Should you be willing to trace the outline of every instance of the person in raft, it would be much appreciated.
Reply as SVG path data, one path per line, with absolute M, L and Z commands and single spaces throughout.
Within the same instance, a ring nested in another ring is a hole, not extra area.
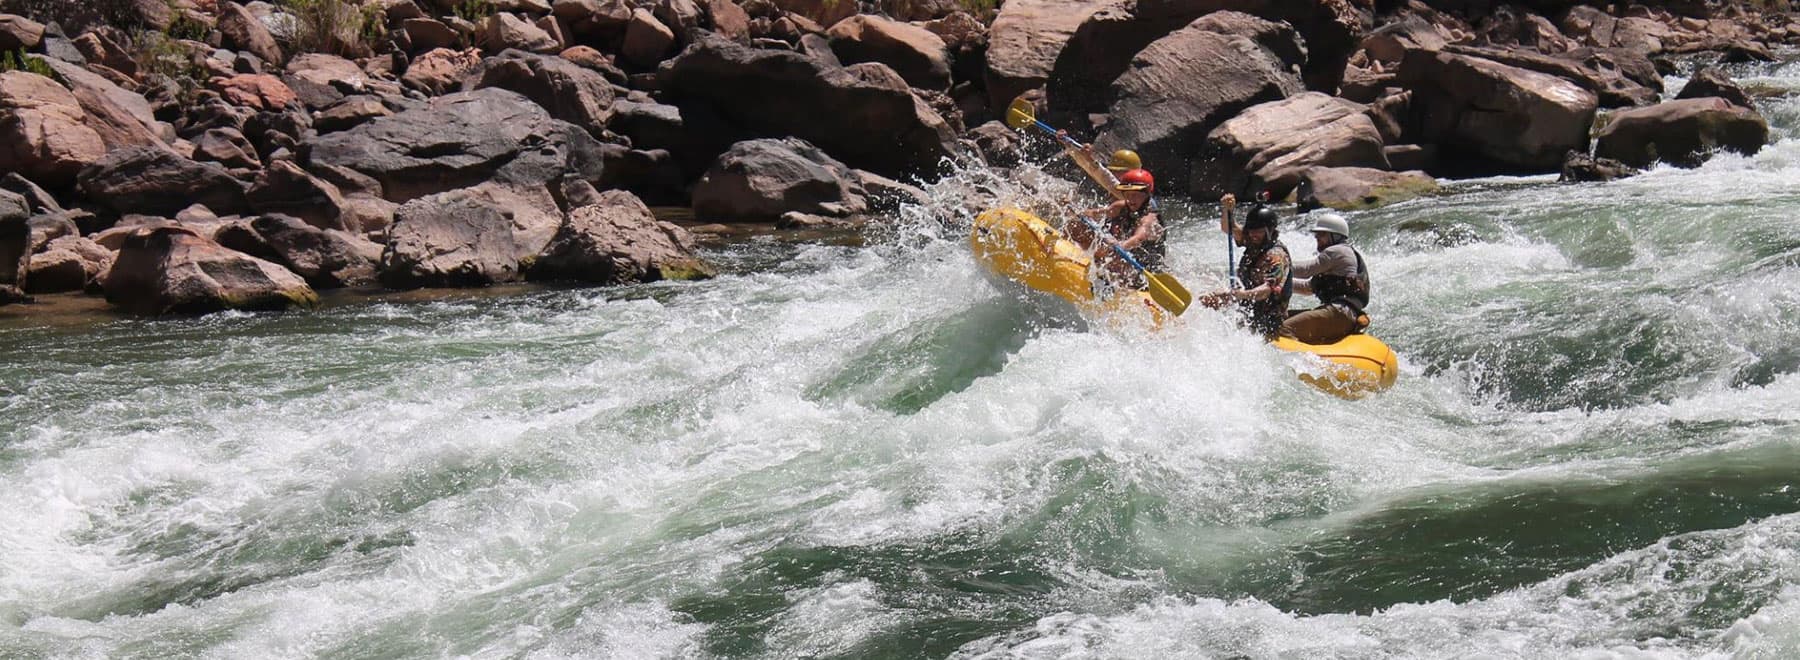
M 1260 202 L 1254 204 L 1241 227 L 1232 218 L 1236 203 L 1235 195 L 1227 194 L 1221 198 L 1222 211 L 1220 228 L 1245 251 L 1236 266 L 1236 278 L 1240 284 L 1238 288 L 1212 292 L 1201 297 L 1200 303 L 1215 310 L 1235 301 L 1242 314 L 1245 324 L 1252 330 L 1271 340 L 1278 336 L 1287 317 L 1293 285 L 1290 255 L 1278 239 L 1277 225 L 1279 217 L 1275 210 Z
M 1107 245 L 1116 245 L 1128 253 L 1148 270 L 1160 271 L 1166 252 L 1164 230 L 1158 212 L 1150 206 L 1154 191 L 1154 177 L 1146 170 L 1138 168 L 1122 172 L 1118 188 L 1124 198 L 1102 207 L 1080 211 L 1082 215 L 1094 219 L 1104 232 L 1103 236 L 1096 236 L 1088 224 L 1077 221 L 1069 223 L 1066 233 L 1070 239 L 1082 247 L 1095 253 L 1095 262 L 1106 283 L 1116 286 L 1143 289 L 1148 285 L 1141 273 Z
M 1321 304 L 1313 309 L 1290 314 L 1280 326 L 1279 335 L 1310 344 L 1332 344 L 1367 327 L 1368 319 L 1364 311 L 1369 301 L 1370 284 L 1363 258 L 1348 242 L 1348 220 L 1341 215 L 1329 212 L 1318 215 L 1312 229 L 1318 251 L 1314 258 L 1292 264 L 1292 287 L 1296 293 L 1316 295 Z

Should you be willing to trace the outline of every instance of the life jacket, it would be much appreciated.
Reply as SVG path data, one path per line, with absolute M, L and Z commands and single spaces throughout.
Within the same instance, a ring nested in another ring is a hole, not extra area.
M 1278 332 L 1281 325 L 1288 315 L 1288 306 L 1292 293 L 1292 279 L 1291 260 L 1285 247 L 1272 236 L 1268 240 L 1269 247 L 1261 250 L 1248 249 L 1238 265 L 1237 274 L 1242 287 L 1249 290 L 1265 283 L 1265 260 L 1278 253 L 1280 258 L 1288 260 L 1289 266 L 1279 293 L 1260 300 L 1244 300 L 1239 302 L 1240 308 L 1246 316 L 1252 329 L 1266 336 L 1272 336 Z
M 1321 274 L 1313 277 L 1310 281 L 1313 292 L 1323 305 L 1342 304 L 1352 309 L 1354 315 L 1361 315 L 1369 303 L 1370 283 L 1363 259 L 1359 252 L 1353 247 L 1345 245 L 1351 249 L 1356 258 L 1357 273 L 1355 278 L 1334 274 Z
M 1161 269 L 1166 257 L 1165 231 L 1158 231 L 1154 237 L 1127 252 L 1148 270 L 1155 271 Z M 1157 212 L 1147 203 L 1143 209 L 1133 210 L 1127 207 L 1126 212 L 1116 217 L 1109 218 L 1106 225 L 1107 232 L 1117 239 L 1123 239 L 1135 233 L 1138 225 L 1146 214 Z

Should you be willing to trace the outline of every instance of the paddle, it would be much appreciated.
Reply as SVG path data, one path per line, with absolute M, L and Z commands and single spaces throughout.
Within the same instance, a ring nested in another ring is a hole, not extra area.
M 1035 126 L 1064 144 L 1066 154 L 1086 173 L 1116 199 L 1123 199 L 1123 195 L 1117 188 L 1118 182 L 1111 172 L 1100 165 L 1089 152 L 1086 146 L 1071 138 L 1058 133 L 1056 129 L 1035 117 L 1035 110 L 1031 103 L 1022 98 L 1017 98 L 1009 105 L 1005 117 L 1005 123 L 1016 130 L 1023 130 L 1028 127 Z
M 1108 245 L 1121 257 L 1145 276 L 1148 286 L 1148 291 L 1153 301 L 1173 314 L 1180 316 L 1192 302 L 1192 295 L 1172 274 L 1151 272 L 1123 248 L 1112 242 L 1112 237 L 1098 224 L 1079 210 L 1071 206 L 1070 210 L 1087 225 L 1097 238 L 1107 241 Z

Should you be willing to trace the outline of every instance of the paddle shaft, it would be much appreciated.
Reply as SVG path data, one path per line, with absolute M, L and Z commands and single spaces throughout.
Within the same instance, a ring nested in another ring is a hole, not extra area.
M 1148 273 L 1148 269 L 1132 256 L 1125 249 L 1118 245 L 1110 234 L 1093 220 L 1077 209 L 1071 208 L 1080 219 L 1094 232 L 1097 237 L 1103 239 L 1121 257 L 1128 263 L 1141 272 Z

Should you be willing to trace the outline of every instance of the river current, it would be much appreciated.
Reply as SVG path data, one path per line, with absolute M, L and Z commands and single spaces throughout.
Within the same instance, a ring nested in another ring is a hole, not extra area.
M 725 274 L 706 282 L 336 304 L 314 312 L 51 324 L 16 316 L 0 325 L 0 657 L 981 658 L 1795 657 L 1800 654 L 1800 137 L 1800 63 L 1736 70 L 1774 125 L 1775 142 L 1755 156 L 1720 155 L 1696 170 L 1664 168 L 1617 182 L 1562 186 L 1540 177 L 1452 182 L 1443 194 L 1351 216 L 1375 279 L 1374 328 L 1405 363 L 1395 389 L 1355 403 L 1327 396 L 1295 379 L 1293 361 L 1202 308 L 1161 334 L 1098 329 L 1040 310 L 983 278 L 956 227 L 970 190 L 1021 197 L 1031 189 L 976 170 L 931 188 L 941 203 L 908 209 L 864 245 L 756 239 L 709 252 Z M 1225 251 L 1210 205 L 1172 205 L 1171 269 L 1196 292 L 1223 284 Z M 1283 237 L 1299 256 L 1313 252 L 1301 219 L 1287 222 Z

